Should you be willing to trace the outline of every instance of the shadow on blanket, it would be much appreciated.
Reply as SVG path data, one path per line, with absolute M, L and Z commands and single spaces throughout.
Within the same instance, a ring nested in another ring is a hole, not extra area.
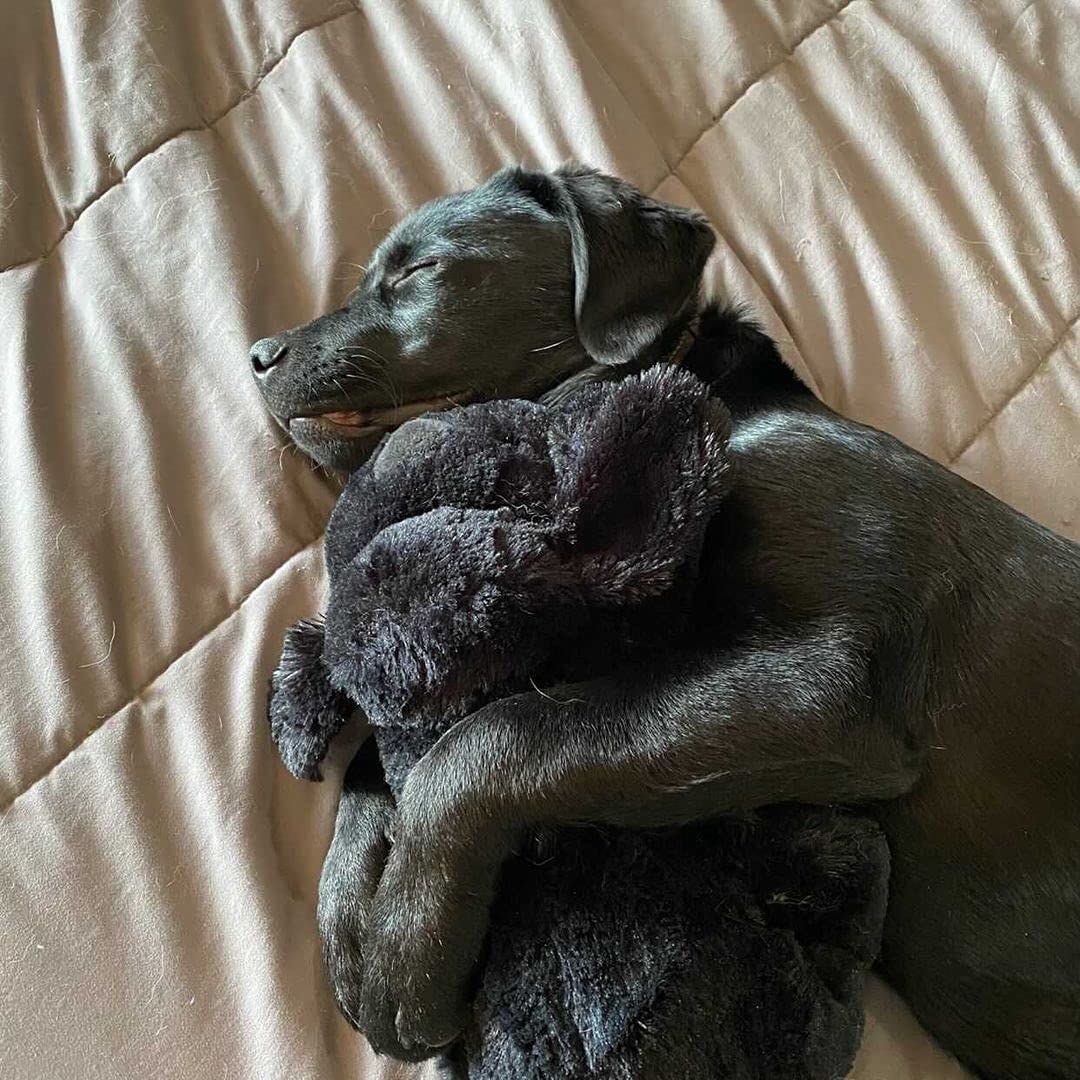
M 271 726 L 284 761 L 293 774 L 310 779 L 354 703 L 368 713 L 391 788 L 398 792 L 410 767 L 441 732 L 486 700 L 548 681 L 592 675 L 643 650 L 670 647 L 689 631 L 690 602 L 705 528 L 728 488 L 727 412 L 693 376 L 668 367 L 614 384 L 588 387 L 556 408 L 518 401 L 498 401 L 412 421 L 391 437 L 374 461 L 353 475 L 334 512 L 326 542 L 331 591 L 323 636 L 309 622 L 292 630 L 272 685 Z M 470 1078 L 691 1077 L 833 1078 L 846 1075 L 861 1035 L 863 975 L 876 956 L 885 906 L 888 858 L 885 840 L 872 822 L 836 810 L 786 806 L 665 831 L 559 829 L 543 859 L 515 856 L 505 867 L 482 968 L 473 1024 L 465 1036 Z

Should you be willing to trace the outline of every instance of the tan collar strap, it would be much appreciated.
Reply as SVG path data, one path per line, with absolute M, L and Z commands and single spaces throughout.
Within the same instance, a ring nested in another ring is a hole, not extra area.
M 697 339 L 697 333 L 700 319 L 696 315 L 686 326 L 672 351 L 661 361 L 677 366 L 682 364 L 691 348 Z

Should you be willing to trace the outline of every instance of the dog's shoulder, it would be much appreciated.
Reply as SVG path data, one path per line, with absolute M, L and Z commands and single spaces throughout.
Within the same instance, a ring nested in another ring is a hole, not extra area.
M 710 386 L 714 393 L 723 400 L 734 413 L 755 412 L 784 401 L 813 401 L 813 394 L 784 361 L 775 343 L 745 309 L 736 305 L 709 304 L 700 314 L 695 340 L 683 364 Z

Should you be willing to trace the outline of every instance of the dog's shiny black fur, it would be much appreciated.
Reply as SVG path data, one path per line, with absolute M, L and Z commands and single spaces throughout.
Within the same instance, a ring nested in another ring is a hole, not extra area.
M 816 400 L 783 365 L 771 340 L 733 311 L 707 309 L 685 361 L 733 411 L 734 489 L 710 527 L 696 600 L 695 634 L 683 650 L 589 681 L 496 701 L 453 728 L 415 768 L 395 808 L 370 764 L 350 770 L 320 890 L 320 924 L 334 977 L 363 983 L 362 949 L 380 949 L 370 912 L 427 910 L 453 940 L 458 911 L 425 903 L 436 892 L 468 896 L 469 881 L 446 882 L 459 867 L 502 858 L 522 829 L 548 824 L 664 825 L 785 800 L 870 805 L 890 836 L 894 866 L 882 970 L 932 1032 L 982 1077 L 1046 1080 L 1080 1076 L 1080 549 L 883 433 L 844 419 Z M 664 208 L 615 180 L 579 171 L 548 176 L 511 170 L 473 192 L 434 204 L 398 228 L 375 258 L 352 307 L 291 333 L 288 368 L 260 372 L 269 404 L 283 424 L 316 406 L 365 407 L 365 381 L 326 390 L 348 373 L 330 357 L 379 353 L 378 369 L 410 398 L 468 388 L 481 396 L 534 396 L 662 359 L 694 315 L 692 296 L 708 246 L 694 215 Z M 408 1031 L 369 1032 L 378 1047 L 419 1058 L 450 1037 L 445 1019 L 461 1014 L 461 1001 L 446 1000 Z M 433 248 L 449 253 L 396 315 L 380 297 L 396 244 L 414 261 Z M 458 279 L 469 278 L 506 321 L 470 317 Z M 324 464 L 346 465 L 371 447 L 301 443 Z M 389 896 L 377 881 L 393 844 L 411 853 Z M 519 274 L 549 292 L 547 306 L 526 296 Z M 458 987 L 476 955 L 467 954 L 444 984 Z M 424 971 L 420 952 L 406 962 Z

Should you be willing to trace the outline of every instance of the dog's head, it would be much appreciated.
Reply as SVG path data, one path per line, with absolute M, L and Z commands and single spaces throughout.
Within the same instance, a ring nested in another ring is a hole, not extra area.
M 382 241 L 345 306 L 304 325 L 255 343 L 250 354 L 254 374 L 270 410 L 302 450 L 327 467 L 349 471 L 364 461 L 385 434 L 412 416 L 460 402 L 500 398 L 537 398 L 596 364 L 635 370 L 670 351 L 695 308 L 701 273 L 715 238 L 701 215 L 652 200 L 626 182 L 574 165 L 549 174 L 514 168 L 502 170 L 478 188 L 432 201 L 405 219 Z

